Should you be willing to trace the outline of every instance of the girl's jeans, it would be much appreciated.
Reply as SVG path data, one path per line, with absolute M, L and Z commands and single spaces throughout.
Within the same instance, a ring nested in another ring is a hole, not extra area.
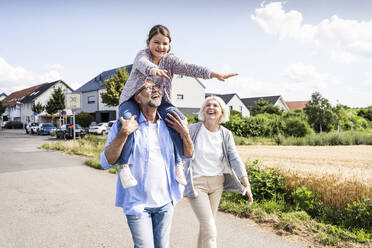
M 186 119 L 184 116 L 178 109 L 168 102 L 162 101 L 161 105 L 158 108 L 158 112 L 168 127 L 169 132 L 173 142 L 175 150 L 175 161 L 177 166 L 181 161 L 181 156 L 183 153 L 183 146 L 182 139 L 178 132 L 171 128 L 165 119 L 168 118 L 167 115 L 168 113 L 172 114 L 173 111 L 177 113 L 182 120 Z M 132 115 L 137 115 L 136 121 L 139 116 L 140 112 L 138 104 L 132 99 L 129 100 L 122 103 L 119 108 L 119 120 L 121 116 L 126 120 L 130 119 Z M 134 138 L 132 132 L 128 137 L 122 151 L 117 163 L 120 164 L 128 164 L 129 157 L 133 150 L 133 146 Z M 117 126 L 119 132 L 122 126 L 120 120 Z

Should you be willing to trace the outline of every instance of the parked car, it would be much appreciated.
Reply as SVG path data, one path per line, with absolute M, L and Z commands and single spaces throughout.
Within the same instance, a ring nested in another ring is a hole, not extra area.
M 51 123 L 41 123 L 40 125 L 39 123 L 37 134 L 39 135 L 43 135 L 45 134 L 50 135 L 50 134 L 55 132 L 56 131 L 56 127 Z
M 101 135 L 105 133 L 106 131 L 107 133 L 107 129 L 108 123 L 100 123 L 93 126 L 90 126 L 89 129 L 89 133 L 101 134 Z
M 107 133 L 109 133 L 110 130 L 113 125 L 116 121 L 109 121 L 107 125 L 106 132 Z
M 30 133 L 32 134 L 37 133 L 37 130 L 39 126 L 39 123 L 35 122 L 31 122 L 27 124 L 25 128 L 26 129 L 26 133 L 28 134 Z
M 9 121 L 3 121 L 1 125 L 2 128 L 6 127 L 5 126 L 8 122 Z
M 61 128 L 57 129 L 56 132 L 56 138 L 59 139 L 65 139 L 65 140 L 74 138 L 73 137 L 73 124 L 65 124 L 67 125 L 62 125 Z M 75 136 L 78 137 L 83 138 L 86 134 L 85 130 L 78 124 L 75 124 Z

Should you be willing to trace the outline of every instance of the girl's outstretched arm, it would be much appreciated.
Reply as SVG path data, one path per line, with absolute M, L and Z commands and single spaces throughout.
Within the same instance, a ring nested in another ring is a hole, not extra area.
M 190 64 L 185 62 L 179 58 L 173 55 L 170 55 L 167 59 L 170 61 L 167 61 L 171 66 L 173 73 L 176 74 L 199 78 L 207 79 L 212 78 L 216 78 L 221 81 L 226 81 L 224 80 L 234 76 L 236 76 L 239 74 L 235 73 L 223 74 L 211 71 L 205 67 L 193 64 Z
M 225 79 L 227 79 L 231 77 L 237 76 L 238 74 L 239 73 L 235 73 L 223 74 L 215 72 L 211 72 L 211 78 L 215 78 L 221 81 L 225 81 Z

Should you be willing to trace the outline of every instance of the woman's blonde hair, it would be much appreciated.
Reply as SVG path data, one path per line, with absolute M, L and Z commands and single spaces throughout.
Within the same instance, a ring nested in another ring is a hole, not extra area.
M 201 121 L 205 121 L 204 110 L 208 101 L 211 100 L 216 100 L 219 104 L 221 108 L 221 115 L 220 119 L 218 123 L 224 123 L 228 121 L 229 121 L 230 110 L 229 109 L 225 103 L 220 97 L 211 95 L 213 96 L 211 96 L 207 97 L 203 103 L 198 114 L 198 119 Z

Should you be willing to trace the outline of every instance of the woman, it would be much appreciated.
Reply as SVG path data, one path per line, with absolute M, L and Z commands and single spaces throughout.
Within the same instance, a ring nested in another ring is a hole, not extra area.
M 213 248 L 217 247 L 216 240 L 217 233 L 216 231 L 215 218 L 223 190 L 227 190 L 236 193 L 240 193 L 249 197 L 249 205 L 253 204 L 253 198 L 246 170 L 237 152 L 232 134 L 233 133 L 219 124 L 228 121 L 229 117 L 229 111 L 226 105 L 220 97 L 212 96 L 207 98 L 203 104 L 198 117 L 202 121 L 189 126 L 190 135 L 194 143 L 194 159 L 185 163 L 185 172 L 187 183 L 185 190 L 185 196 L 189 197 L 191 205 L 197 217 L 200 224 L 198 243 L 198 248 Z

